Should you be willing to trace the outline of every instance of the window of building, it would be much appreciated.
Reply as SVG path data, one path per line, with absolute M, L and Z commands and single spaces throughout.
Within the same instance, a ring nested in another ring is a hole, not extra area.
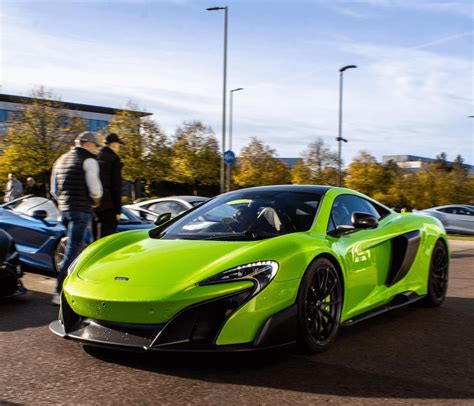
M 87 123 L 87 129 L 90 131 L 98 131 L 104 129 L 108 126 L 108 122 L 104 120 L 87 119 L 86 121 Z
M 14 111 L 2 109 L 0 109 L 0 122 L 5 122 L 12 118 Z

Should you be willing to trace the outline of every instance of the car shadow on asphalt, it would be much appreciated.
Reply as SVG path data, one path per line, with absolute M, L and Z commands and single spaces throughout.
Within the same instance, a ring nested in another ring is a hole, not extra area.
M 131 353 L 88 347 L 84 347 L 88 354 L 103 361 L 157 373 L 215 383 L 252 386 L 319 394 L 366 398 L 433 399 L 470 399 L 474 397 L 473 370 L 472 361 L 474 354 L 472 331 L 474 308 L 474 299 L 448 298 L 444 306 L 437 309 L 413 307 L 395 311 L 342 330 L 333 346 L 324 353 L 310 356 L 299 355 L 294 347 L 263 352 L 206 354 L 192 353 Z
M 4 299 L 0 300 L 0 332 L 14 331 L 28 328 L 45 326 L 58 317 L 59 307 L 50 305 L 51 295 L 45 293 L 32 290 L 28 290 L 25 295 L 10 299 Z

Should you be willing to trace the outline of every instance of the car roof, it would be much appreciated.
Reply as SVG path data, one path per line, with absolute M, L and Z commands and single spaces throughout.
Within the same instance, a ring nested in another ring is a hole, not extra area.
M 202 201 L 209 200 L 209 198 L 208 197 L 198 196 L 193 196 L 195 195 L 189 196 L 185 195 L 183 196 L 169 196 L 169 198 L 175 198 L 183 200 L 188 202 L 197 201 Z
M 171 201 L 180 201 L 185 202 L 191 205 L 194 202 L 203 202 L 209 200 L 209 198 L 208 197 L 196 196 L 168 196 L 166 197 L 154 198 L 140 201 L 140 202 L 129 205 L 127 205 L 132 207 L 141 206 L 145 204 L 151 204 L 160 202 Z
M 270 186 L 265 186 L 253 187 L 244 189 L 240 189 L 234 192 L 253 191 L 257 192 L 262 191 L 287 192 L 300 192 L 313 193 L 322 195 L 326 193 L 330 189 L 334 188 L 333 186 L 313 185 L 274 185 Z M 228 193 L 233 193 L 232 191 Z

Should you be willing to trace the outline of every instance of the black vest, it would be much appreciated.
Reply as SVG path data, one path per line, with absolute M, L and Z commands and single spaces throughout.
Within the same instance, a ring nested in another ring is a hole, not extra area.
M 95 159 L 95 155 L 83 148 L 77 147 L 73 147 L 69 152 L 62 155 L 55 163 L 56 184 L 57 186 L 56 193 L 58 200 L 58 206 L 60 211 L 77 211 L 91 213 L 93 212 L 92 205 L 92 201 L 89 195 L 89 191 L 86 182 L 83 166 L 84 161 L 89 158 Z

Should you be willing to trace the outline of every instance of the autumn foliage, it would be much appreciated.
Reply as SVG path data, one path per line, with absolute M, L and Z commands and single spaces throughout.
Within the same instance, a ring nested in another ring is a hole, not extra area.
M 125 143 L 121 150 L 121 156 L 124 163 L 123 173 L 125 180 L 144 180 L 148 183 L 163 181 L 189 185 L 196 192 L 199 186 L 219 185 L 221 156 L 218 142 L 212 129 L 199 121 L 184 122 L 171 136 L 162 131 L 157 123 L 149 118 L 140 118 L 135 105 L 128 105 L 127 109 L 118 113 L 103 132 L 116 132 Z M 453 163 L 449 163 L 445 154 L 440 154 L 434 163 L 426 164 L 416 173 L 404 170 L 394 162 L 380 163 L 369 152 L 361 151 L 346 168 L 342 175 L 345 186 L 368 195 L 390 207 L 412 209 L 420 209 L 447 204 L 472 204 L 474 197 L 474 178 L 464 166 L 462 157 L 458 156 Z M 55 160 L 72 146 L 74 138 L 87 127 L 85 121 L 79 116 L 67 111 L 57 97 L 41 88 L 32 94 L 36 101 L 26 106 L 9 121 L 7 133 L 0 143 L 0 188 L 3 189 L 8 173 L 14 172 L 24 182 L 27 176 L 34 176 L 38 182 L 47 185 L 51 169 Z M 242 149 L 232 172 L 232 189 L 262 185 L 283 184 L 310 184 L 335 185 L 337 181 L 338 156 L 319 138 L 309 144 L 294 167 L 290 168 L 278 158 L 276 151 L 256 138 L 252 138 L 249 144 Z

